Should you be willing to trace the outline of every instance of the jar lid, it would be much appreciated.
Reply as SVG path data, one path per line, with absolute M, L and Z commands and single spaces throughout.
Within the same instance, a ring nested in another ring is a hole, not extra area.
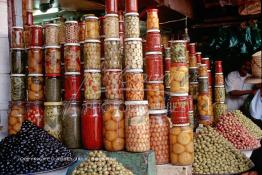
M 33 76 L 37 77 L 38 76 L 42 77 L 44 75 L 42 74 L 28 74 L 28 76 Z
M 139 13 L 133 12 L 128 12 L 130 13 L 125 13 L 124 17 L 125 16 L 139 16 Z
M 160 30 L 158 29 L 150 29 L 146 31 L 148 32 L 146 33 L 155 32 L 160 33 Z
M 70 20 L 71 21 L 66 21 L 65 24 L 70 23 L 78 24 L 78 21 Z
M 90 104 L 101 104 L 101 100 L 87 100 L 82 102 L 84 103 L 81 105 Z
M 59 27 L 59 24 L 49 23 L 44 25 L 46 26 L 44 27 L 51 26 Z
M 165 73 L 170 73 L 170 71 L 165 71 Z
M 208 57 L 204 57 L 204 58 L 201 59 L 203 60 L 209 60 L 209 58 Z
M 23 29 L 23 27 L 19 26 L 12 26 L 12 29 Z
M 84 72 L 87 73 L 100 73 L 102 71 L 99 69 L 85 69 Z
M 164 81 L 147 81 L 147 84 L 161 84 L 162 83 L 163 85 Z
M 32 28 L 32 27 L 41 28 L 43 27 L 40 25 L 31 25 L 33 26 L 28 26 Z
M 166 57 L 165 60 L 171 60 L 171 58 L 170 57 Z
M 145 55 L 162 55 L 162 52 L 156 51 L 152 52 L 146 52 Z
M 189 67 L 189 69 L 198 69 L 198 67 Z
M 207 66 L 207 64 L 200 64 L 201 67 Z
M 102 59 L 101 57 L 101 61 L 104 61 L 105 60 L 104 56 Z
M 38 46 L 31 46 L 27 49 L 44 49 L 42 47 Z
M 118 17 L 118 15 L 116 14 L 107 14 L 103 17 L 107 18 L 105 17 Z
M 79 41 L 80 45 L 85 43 L 85 41 L 80 41 L 80 43 Z
M 172 93 L 171 91 L 170 96 L 174 96 L 181 97 L 188 96 L 188 93 Z
M 26 50 L 23 48 L 11 48 L 11 50 Z
M 103 71 L 108 72 L 121 72 L 123 70 L 121 69 L 106 69 Z
M 125 103 L 121 100 L 104 100 L 106 101 L 102 104 L 105 105 L 109 104 L 113 104 L 120 105 Z
M 217 75 L 223 75 L 222 71 L 221 73 L 214 73 Z
M 76 104 L 80 104 L 81 102 L 80 101 L 76 101 L 72 100 L 73 101 L 63 101 L 63 105 L 69 104 L 68 105 L 74 104 L 72 105 Z
M 166 114 L 167 113 L 167 109 L 164 109 L 160 110 L 149 110 L 149 114 Z
M 143 69 L 128 69 L 124 71 L 127 73 L 142 73 L 143 71 Z
M 200 79 L 208 79 L 208 77 L 197 77 Z
M 100 40 L 92 39 L 88 39 L 83 42 L 85 43 L 94 43 L 92 42 L 96 43 L 100 43 L 101 41 Z
M 192 46 L 196 45 L 196 43 L 189 43 L 189 45 L 193 45 Z
M 100 35 L 101 40 L 102 39 L 105 39 L 105 35 Z
M 52 73 L 54 74 L 50 73 L 49 74 L 45 74 L 46 77 L 60 77 L 62 75 L 59 73 Z
M 208 86 L 209 89 L 213 88 L 211 87 L 213 86 Z
M 47 106 L 59 106 L 64 104 L 61 102 L 44 102 L 44 105 Z
M 200 54 L 199 55 L 203 53 L 201 52 L 196 52 L 196 54 Z
M 125 41 L 142 41 L 142 38 L 125 38 L 124 42 Z
M 103 40 L 105 41 L 120 41 L 120 38 L 107 38 L 105 39 Z
M 189 82 L 189 84 L 196 85 L 199 83 L 197 82 Z
M 84 16 L 85 21 L 87 19 L 96 19 L 96 20 L 100 19 L 92 14 L 89 15 L 91 16 Z
M 48 49 L 49 48 L 53 48 L 60 49 L 60 46 L 46 46 L 43 48 Z
M 64 46 L 80 46 L 80 44 L 78 43 L 65 43 Z
M 45 103 L 42 101 L 27 101 L 26 103 L 27 105 L 34 104 L 39 105 L 43 105 Z
M 14 77 L 23 77 L 27 75 L 23 74 L 12 74 L 9 76 Z
M 186 123 L 184 124 L 173 124 L 173 126 L 182 126 L 180 127 L 185 126 L 189 126 L 190 124 L 191 123 Z
M 174 43 L 187 43 L 187 40 L 172 40 L 169 42 Z
M 155 8 L 151 9 L 148 9 L 145 11 L 150 12 L 158 12 L 158 9 L 153 9 Z
M 81 75 L 81 73 L 79 72 L 65 72 L 64 75 Z
M 215 105 L 220 104 L 225 104 L 225 102 L 215 102 Z
M 222 85 L 217 85 L 213 87 L 217 88 L 224 88 L 226 86 Z M 212 87 L 211 86 L 211 88 L 212 88 Z
M 147 105 L 148 103 L 148 101 L 146 100 L 142 101 L 125 101 L 125 105 Z

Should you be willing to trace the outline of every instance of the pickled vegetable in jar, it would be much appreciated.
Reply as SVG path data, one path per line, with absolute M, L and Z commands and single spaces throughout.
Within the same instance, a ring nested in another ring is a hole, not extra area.
M 64 44 L 64 58 L 65 68 L 65 72 L 80 72 L 81 68 L 80 53 L 80 44 L 76 43 L 68 43 Z
M 34 101 L 36 102 L 27 102 L 26 108 L 27 107 L 25 119 L 31 122 L 35 125 L 40 128 L 43 128 L 44 126 L 44 109 L 43 102 L 39 101 Z
M 142 43 L 142 39 L 140 38 L 126 38 L 125 41 L 125 68 L 128 69 L 142 69 L 143 67 Z
M 146 44 L 146 48 L 147 52 L 156 52 L 161 51 L 161 39 L 160 30 L 156 29 L 152 30 L 147 30 Z
M 170 71 L 171 65 L 171 58 L 165 58 L 165 71 Z
M 26 56 L 25 51 L 24 49 L 16 48 L 12 48 L 11 51 L 11 62 L 12 60 L 11 69 L 11 73 L 16 74 L 21 74 L 25 73 L 25 68 Z
M 43 72 L 43 52 L 42 47 L 30 47 L 28 50 L 28 70 L 29 74 L 42 74 Z
M 193 163 L 194 159 L 194 154 L 193 135 L 193 131 L 189 124 L 185 124 L 183 125 L 174 125 L 170 130 L 170 136 L 169 134 L 170 142 L 170 152 L 171 164 L 179 166 L 183 166 L 190 165 Z
M 169 136 L 170 124 L 169 120 L 167 116 L 167 110 L 165 109 L 163 110 L 149 110 L 150 130 L 150 139 L 151 151 L 152 149 L 155 153 L 156 157 L 156 164 L 165 164 L 169 163 Z
M 63 20 L 66 20 L 62 17 L 61 19 L 60 17 L 59 26 L 59 34 L 58 39 L 59 37 L 59 42 L 60 44 L 64 44 L 65 42 L 65 34 L 66 36 L 65 32 L 66 34 L 65 27 L 65 21 Z
M 199 90 L 198 92 L 198 86 L 199 86 L 198 82 L 190 82 L 189 87 L 189 94 L 192 95 L 194 100 L 197 100 L 198 94 Z
M 210 62 L 209 58 L 208 57 L 204 57 L 203 59 L 202 57 L 201 64 L 205 64 L 207 66 L 207 70 L 210 70 L 211 69 Z
M 164 109 L 165 107 L 164 90 L 164 86 L 163 81 L 148 81 L 146 85 L 147 95 L 147 97 L 149 109 Z
M 81 146 L 81 107 L 79 103 L 75 101 L 71 101 L 69 102 L 67 101 L 63 103 L 63 111 L 61 120 L 62 126 L 62 139 L 64 144 L 69 148 L 80 148 Z
M 198 82 L 198 68 L 196 67 L 189 67 L 189 80 L 190 84 L 192 82 Z
M 79 29 L 78 22 L 76 21 L 66 21 L 65 24 L 65 33 L 66 31 L 65 35 L 66 33 L 65 38 L 65 42 L 68 43 L 78 43 L 79 41 Z
M 143 70 L 141 69 L 128 69 L 130 70 L 126 70 L 125 74 L 126 88 L 126 100 L 143 100 L 144 98 L 144 81 Z
M 147 30 L 154 29 L 159 29 L 159 22 L 158 13 L 158 9 L 148 9 L 147 12 Z
M 85 40 L 92 39 L 99 39 L 100 35 L 99 34 L 99 24 L 98 17 L 94 16 L 93 14 L 90 14 L 85 17 Z
M 26 100 L 26 81 L 25 74 L 11 74 L 11 100 L 14 101 L 21 101 Z
M 150 150 L 150 128 L 148 108 L 148 102 L 146 101 L 126 101 L 125 103 L 126 107 L 125 114 L 125 126 L 126 146 L 126 150 L 132 152 L 144 152 Z
M 165 76 L 164 80 L 165 88 L 170 89 L 170 71 L 165 71 Z
M 61 80 L 60 76 L 56 76 L 48 75 L 47 73 L 46 77 L 47 75 L 45 82 L 45 100 L 49 102 L 57 102 L 61 101 Z
M 99 40 L 86 40 L 84 44 L 84 48 L 83 52 L 84 56 L 84 68 L 87 69 L 100 69 L 101 63 L 100 64 L 101 50 L 101 45 Z
M 51 135 L 57 139 L 61 141 L 62 141 L 62 113 L 63 115 L 62 104 L 64 103 L 60 102 L 45 102 L 44 105 L 45 106 L 44 113 L 44 130 L 45 130 Z
M 101 95 L 101 71 L 96 69 L 89 69 L 84 71 L 84 89 L 85 99 L 88 100 L 96 100 L 100 99 Z
M 198 90 L 199 88 L 199 93 L 208 93 L 209 92 L 208 89 L 208 77 L 199 77 L 199 86 Z
M 224 78 L 223 73 L 215 73 L 215 84 L 216 86 L 220 86 L 224 85 Z
M 42 26 L 38 25 L 33 25 L 31 26 L 30 27 L 30 46 L 37 46 L 42 47 L 43 43 L 42 37 L 43 35 L 42 30 Z
M 187 64 L 181 63 L 173 63 L 171 64 L 170 73 L 170 91 L 173 93 L 188 93 L 189 89 L 189 70 L 187 66 Z
M 124 110 L 123 101 L 113 100 L 107 100 L 103 105 L 103 138 L 105 149 L 108 151 L 119 151 L 124 150 L 125 146 L 125 129 Z
M 11 101 L 9 105 L 8 122 L 8 133 L 9 135 L 16 134 L 21 129 L 22 123 L 24 120 L 26 114 L 25 103 L 26 102 L 20 101 Z
M 197 67 L 197 59 L 195 55 L 196 54 L 189 54 L 189 67 Z
M 183 94 L 180 94 L 170 93 L 171 98 L 170 99 L 171 118 L 173 124 L 184 124 L 189 123 L 189 119 L 188 115 L 189 111 L 188 96 L 188 94 L 187 93 Z
M 69 101 L 73 100 L 80 101 L 81 99 L 81 95 L 80 91 L 81 85 L 81 79 L 80 72 L 67 72 L 65 73 L 64 82 L 64 90 L 65 88 L 64 100 Z
M 187 41 L 185 40 L 174 40 L 172 41 L 171 42 L 171 62 L 174 63 L 187 63 L 187 58 L 186 60 L 187 54 L 186 56 L 187 45 L 186 47 Z
M 150 81 L 163 81 L 164 77 L 163 72 L 163 59 L 161 53 L 162 52 L 146 52 L 145 57 L 146 62 L 146 66 L 147 80 Z
M 105 3 L 105 10 L 106 14 L 117 14 L 118 10 L 118 1 L 116 0 L 106 0 Z
M 105 76 L 103 78 L 104 85 L 106 89 L 106 98 L 109 99 L 114 100 L 118 99 L 123 99 L 123 94 L 122 87 L 123 89 L 122 78 L 122 70 L 120 69 L 106 69 L 105 72 Z
M 60 46 L 46 46 L 45 49 L 45 73 L 48 74 L 60 74 L 61 72 L 61 59 Z
M 80 23 L 79 21 L 79 40 L 80 42 L 84 42 L 85 38 L 85 21 L 81 21 Z
M 46 23 L 44 32 L 45 38 L 45 45 L 48 46 L 55 46 L 60 44 L 59 39 L 59 26 L 58 24 L 54 24 L 50 23 L 51 24 L 47 24 Z
M 223 73 L 222 61 L 215 61 L 215 72 L 218 73 Z
M 125 28 L 125 33 L 124 31 L 125 38 L 139 38 L 140 34 L 139 21 L 139 14 L 137 13 L 126 13 L 125 16 L 124 24 Z
M 201 64 L 198 70 L 198 73 L 199 77 L 207 77 L 208 75 L 207 69 L 207 65 L 205 64 Z
M 23 34 L 23 27 L 15 26 L 12 27 L 11 40 L 11 47 L 14 48 L 22 48 L 24 47 Z
M 105 59 L 105 65 L 107 69 L 121 69 L 122 67 L 122 62 L 120 50 L 120 40 L 117 38 L 108 38 L 104 40 L 105 42 L 104 41 Z
M 197 105 L 199 116 L 199 124 L 207 125 L 211 125 L 213 121 L 213 117 L 209 114 L 211 113 L 210 110 L 212 109 L 212 105 L 208 93 L 204 94 L 206 93 L 202 93 L 198 95 Z
M 225 102 L 225 87 L 223 86 L 215 86 L 215 101 L 218 102 Z
M 133 12 L 137 12 L 138 11 L 138 7 L 137 0 L 125 0 L 125 12 L 128 13 Z
M 117 14 L 107 14 L 106 16 L 105 14 L 104 26 L 105 38 L 119 38 L 119 19 Z
M 220 116 L 224 115 L 225 114 L 226 114 L 228 109 L 226 104 L 223 102 L 218 102 L 213 105 L 214 115 L 214 121 L 216 124 L 219 120 Z
M 40 101 L 44 100 L 44 83 L 43 74 L 28 74 L 27 85 L 28 97 L 28 101 Z
M 86 101 L 84 102 L 82 111 L 81 116 L 81 123 L 82 137 L 82 141 L 84 148 L 91 150 L 97 150 L 102 149 L 103 145 L 103 120 L 101 108 L 101 101 L 91 100 L 90 101 Z
M 105 17 L 104 16 L 100 16 L 99 19 L 99 28 L 100 38 L 104 38 L 105 33 L 104 32 L 104 23 Z

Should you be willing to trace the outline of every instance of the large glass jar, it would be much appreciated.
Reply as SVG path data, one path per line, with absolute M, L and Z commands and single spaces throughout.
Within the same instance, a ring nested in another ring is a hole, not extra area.
M 43 52 L 42 47 L 30 47 L 28 50 L 28 61 L 27 59 L 28 65 L 28 73 L 31 74 L 42 74 L 43 72 Z
M 73 100 L 80 101 L 81 99 L 81 95 L 80 91 L 81 87 L 81 79 L 80 72 L 66 72 L 64 78 L 64 90 L 65 88 L 64 100 L 69 101 Z
M 96 100 L 100 99 L 101 95 L 101 71 L 96 69 L 89 69 L 84 71 L 84 89 L 85 99 L 88 100 Z
M 61 123 L 62 121 L 62 139 L 64 144 L 69 148 L 80 148 L 81 146 L 81 107 L 79 103 L 74 101 L 69 101 L 71 102 L 64 102 L 63 105 L 63 113 Z
M 125 146 L 125 126 L 124 113 L 124 109 L 123 102 L 121 101 L 111 100 L 107 100 L 103 105 L 103 136 L 105 149 L 108 151 L 119 151 L 124 150 Z
M 147 30 L 146 44 L 146 48 L 147 52 L 157 52 L 161 51 L 161 39 L 160 30 L 156 29 L 152 30 Z
M 196 54 L 189 54 L 189 67 L 197 67 L 197 59 L 195 55 Z
M 223 86 L 215 86 L 215 101 L 218 102 L 225 102 L 225 87 Z
M 8 118 L 8 134 L 10 135 L 15 134 L 21 129 L 22 123 L 24 120 L 24 119 L 26 112 L 25 106 L 25 102 L 21 101 L 14 101 L 10 102 Z
M 213 121 L 213 118 L 211 114 L 212 104 L 210 100 L 210 98 L 208 94 L 209 93 L 201 93 L 198 95 L 197 108 L 198 106 L 199 120 L 199 124 L 207 125 L 211 125 Z
M 196 67 L 189 67 L 189 80 L 190 84 L 192 82 L 198 82 L 198 68 Z
M 125 16 L 124 24 L 125 28 L 125 38 L 139 38 L 140 34 L 139 21 L 139 14 L 137 13 L 126 13 Z
M 50 23 L 51 24 L 47 24 L 46 23 L 44 32 L 45 38 L 45 45 L 48 46 L 55 46 L 60 44 L 59 41 L 59 26 L 58 24 L 54 24 Z
M 216 86 L 220 86 L 224 85 L 224 78 L 223 73 L 215 73 L 215 84 Z
M 45 49 L 45 73 L 48 74 L 60 74 L 61 72 L 61 59 L 60 46 L 46 46 Z
M 44 129 L 51 135 L 57 139 L 61 141 L 62 141 L 62 123 L 61 119 L 63 112 L 62 107 L 63 103 L 61 102 L 45 102 L 44 105 L 45 106 L 44 113 Z
M 192 95 L 194 100 L 197 100 L 198 94 L 198 86 L 199 86 L 198 82 L 190 82 L 189 87 L 189 94 Z
M 14 48 L 12 49 L 11 50 L 11 62 L 12 60 L 11 69 L 11 73 L 16 74 L 21 74 L 25 73 L 25 67 L 26 57 L 25 50 L 21 48 Z
M 40 101 L 44 100 L 44 83 L 43 74 L 28 74 L 27 84 L 28 96 L 28 101 Z
M 186 47 L 187 40 L 175 40 L 171 41 L 171 62 L 174 63 L 187 63 L 187 53 L 186 55 L 187 45 Z
M 90 101 L 86 101 L 84 102 L 82 111 L 81 116 L 81 123 L 82 137 L 82 141 L 84 148 L 91 150 L 97 150 L 102 149 L 103 145 L 103 120 L 101 108 L 101 101 L 91 100 Z
M 80 72 L 81 68 L 80 53 L 80 44 L 78 43 L 68 43 L 64 44 L 64 58 L 65 68 L 65 72 Z
M 105 38 L 119 38 L 119 19 L 117 14 L 107 14 L 106 16 L 105 14 L 104 26 Z
M 11 47 L 14 48 L 22 48 L 24 47 L 23 36 L 23 27 L 15 26 L 12 27 L 11 42 Z
M 101 51 L 101 45 L 99 40 L 86 40 L 84 44 L 84 48 L 83 52 L 84 56 L 84 68 L 87 69 L 100 69 L 100 60 L 101 54 L 100 49 Z
M 199 77 L 198 82 L 199 80 L 199 88 L 198 86 L 199 93 L 208 93 L 209 91 L 208 81 L 208 77 Z
M 43 128 L 44 126 L 44 109 L 43 102 L 39 101 L 34 101 L 36 102 L 27 102 L 26 108 L 27 107 L 25 119 L 31 122 L 35 125 L 40 128 Z
M 170 91 L 173 93 L 188 93 L 189 89 L 189 71 L 187 65 L 188 64 L 180 63 L 172 63 L 170 73 L 170 83 L 171 81 Z
M 174 125 L 170 130 L 170 137 L 169 135 L 170 141 L 170 152 L 171 164 L 181 166 L 191 165 L 193 162 L 194 158 L 194 154 L 193 135 L 193 131 L 189 124 L 184 124 L 186 125 Z
M 122 61 L 120 51 L 120 39 L 118 38 L 108 38 L 104 40 L 105 60 L 105 65 L 107 69 L 121 69 L 122 67 Z
M 147 12 L 147 30 L 154 29 L 159 29 L 159 22 L 158 13 L 158 9 L 148 9 Z
M 165 107 L 164 90 L 164 86 L 163 81 L 148 81 L 146 85 L 147 97 L 147 98 L 149 105 L 149 109 L 164 109 Z
M 170 93 L 171 98 L 170 101 L 171 115 L 171 119 L 174 125 L 175 124 L 184 124 L 189 123 L 189 119 L 188 115 L 189 111 L 188 96 L 188 94 L 178 94 Z
M 169 120 L 167 116 L 167 110 L 149 110 L 150 126 L 150 140 L 151 150 L 153 150 L 155 152 L 156 156 L 156 164 L 165 164 L 169 163 L 169 136 L 170 124 Z
M 85 40 L 92 39 L 99 39 L 99 24 L 98 17 L 94 16 L 93 14 L 89 14 L 89 15 L 85 17 Z
M 146 101 L 126 101 L 125 103 L 126 107 L 125 116 L 125 125 L 126 147 L 127 151 L 134 152 L 144 152 L 150 150 L 150 132 L 149 119 L 148 106 L 148 102 Z
M 140 38 L 126 38 L 125 41 L 125 68 L 128 69 L 142 69 L 143 67 L 143 61 L 142 44 L 142 39 Z
M 214 121 L 216 124 L 219 120 L 220 116 L 222 116 L 222 115 L 227 113 L 228 107 L 227 109 L 227 104 L 226 104 L 223 102 L 218 102 L 213 105 L 214 115 Z
M 33 25 L 31 26 L 30 27 L 30 46 L 38 46 L 42 47 L 43 43 L 42 36 L 43 35 L 42 30 L 42 26 L 38 25 Z
M 76 21 L 66 21 L 65 24 L 65 33 L 66 31 L 65 39 L 66 43 L 78 43 L 79 41 L 79 29 L 78 22 Z
M 112 100 L 119 99 L 123 99 L 123 94 L 122 87 L 123 89 L 122 78 L 122 70 L 120 69 L 106 69 L 105 72 L 105 77 L 104 75 L 103 80 L 106 90 L 106 98 Z
M 207 66 L 206 64 L 201 64 L 199 68 L 198 69 L 198 73 L 199 77 L 208 77 Z
M 143 70 L 141 69 L 128 69 L 130 70 L 126 70 L 125 74 L 126 88 L 126 100 L 143 100 L 144 98 L 144 81 Z
M 145 57 L 146 61 L 146 65 L 147 81 L 163 81 L 164 77 L 163 72 L 163 59 L 161 53 L 162 52 L 146 52 Z
M 85 38 L 85 21 L 81 21 L 80 23 L 79 21 L 79 40 L 80 42 L 84 42 Z
M 61 101 L 61 80 L 60 76 L 48 76 L 46 77 L 45 86 L 45 100 L 49 102 L 57 102 Z
M 18 101 L 25 100 L 26 98 L 26 81 L 25 74 L 11 74 L 11 97 L 12 101 Z

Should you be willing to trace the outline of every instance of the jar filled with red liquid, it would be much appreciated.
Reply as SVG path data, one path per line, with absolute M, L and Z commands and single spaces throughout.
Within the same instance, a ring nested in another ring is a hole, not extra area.
M 148 81 L 163 81 L 164 76 L 163 75 L 163 60 L 161 52 L 146 52 L 145 56 L 146 62 L 147 82 Z
M 12 26 L 11 43 L 11 47 L 14 48 L 22 48 L 24 47 L 23 38 L 23 27 L 15 26 L 13 28 Z
M 27 102 L 26 109 L 27 109 L 25 119 L 31 122 L 37 126 L 38 127 L 43 128 L 44 126 L 44 109 L 43 102 L 39 101 L 34 101 L 36 102 Z
M 137 12 L 138 10 L 137 0 L 125 0 L 125 12 L 128 13 L 133 12 Z
M 65 88 L 64 100 L 68 101 L 73 100 L 80 101 L 81 99 L 81 92 L 80 94 L 81 88 L 81 77 L 80 72 L 67 72 L 65 73 L 64 82 L 64 90 Z
M 82 141 L 83 145 L 86 149 L 97 150 L 102 148 L 103 146 L 103 131 L 102 127 L 103 125 L 103 121 L 101 109 L 101 102 L 97 100 L 90 100 L 92 101 L 88 101 L 84 102 L 82 111 L 81 116 L 81 120 L 82 126 L 81 124 L 82 136 Z
M 152 29 L 154 30 L 149 30 L 147 31 L 146 46 L 147 52 L 156 51 L 161 51 L 161 39 L 160 30 L 156 29 Z
M 118 4 L 117 0 L 106 0 L 105 3 L 105 8 L 106 14 L 113 14 L 111 13 L 116 14 L 117 14 L 118 10 Z
M 38 46 L 42 47 L 43 43 L 42 36 L 43 35 L 42 30 L 42 26 L 38 25 L 33 25 L 31 26 L 30 27 L 30 46 Z

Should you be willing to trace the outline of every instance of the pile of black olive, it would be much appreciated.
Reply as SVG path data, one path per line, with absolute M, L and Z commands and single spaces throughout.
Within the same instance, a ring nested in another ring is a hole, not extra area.
M 39 172 L 43 172 L 48 171 L 67 166 L 74 161 L 74 157 L 71 151 L 64 146 L 63 144 L 53 137 L 49 135 L 46 131 L 37 127 L 30 122 L 29 121 L 25 121 L 22 126 L 20 131 L 15 135 L 11 135 L 7 137 L 0 142 L 0 174 L 10 175 L 17 174 L 25 174 Z

